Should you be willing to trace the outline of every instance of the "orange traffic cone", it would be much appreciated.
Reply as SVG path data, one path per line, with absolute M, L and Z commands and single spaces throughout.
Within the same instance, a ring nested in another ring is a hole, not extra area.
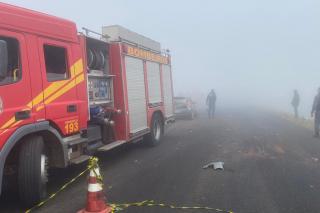
M 100 175 L 99 167 L 91 168 L 88 182 L 88 186 L 87 199 L 86 208 L 82 209 L 76 213 L 108 213 L 112 212 L 112 208 L 106 204 L 106 198 L 103 192 L 103 188 L 101 184 L 97 181 L 97 176 L 101 176 Z

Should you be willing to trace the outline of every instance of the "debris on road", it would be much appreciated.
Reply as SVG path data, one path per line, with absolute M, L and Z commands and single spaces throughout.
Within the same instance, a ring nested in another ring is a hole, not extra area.
M 320 160 L 318 158 L 312 157 L 312 159 L 314 162 L 318 162 Z
M 223 168 L 224 162 L 218 161 L 220 162 L 212 162 L 203 166 L 203 169 L 212 168 L 215 170 L 224 170 L 224 166 Z

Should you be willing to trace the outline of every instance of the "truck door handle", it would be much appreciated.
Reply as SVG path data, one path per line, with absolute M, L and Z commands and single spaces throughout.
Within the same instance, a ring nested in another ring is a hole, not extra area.
M 17 121 L 21 120 L 25 120 L 29 118 L 30 118 L 31 111 L 29 110 L 24 110 L 22 111 L 16 112 L 15 115 L 15 120 Z
M 72 105 L 68 105 L 67 108 L 67 112 L 71 112 L 70 113 L 72 112 L 76 112 L 77 110 L 77 106 L 73 104 Z

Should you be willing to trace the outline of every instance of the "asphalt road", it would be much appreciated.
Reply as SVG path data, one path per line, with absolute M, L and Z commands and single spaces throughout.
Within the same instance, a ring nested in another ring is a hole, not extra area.
M 320 212 L 320 139 L 312 138 L 312 131 L 287 120 L 275 113 L 259 110 L 248 109 L 244 110 L 226 110 L 218 113 L 215 120 L 208 120 L 203 114 L 193 121 L 187 120 L 179 121 L 169 129 L 161 145 L 154 148 L 150 148 L 137 144 L 128 145 L 112 151 L 99 155 L 103 174 L 105 179 L 105 191 L 110 202 L 123 203 L 140 201 L 150 199 L 161 202 L 181 206 L 208 206 L 233 211 L 237 213 L 269 213 L 288 212 L 292 213 L 313 212 Z M 84 177 L 72 185 L 36 212 L 68 212 L 73 213 L 84 207 L 86 194 L 86 178 Z M 51 179 L 50 190 L 54 191 L 63 183 L 77 174 L 86 167 L 82 165 L 66 170 L 59 170 L 51 172 Z M 0 212 L 20 212 L 24 210 L 14 198 L 15 194 L 1 198 Z M 122 212 L 205 212 L 207 211 L 185 210 L 181 211 L 168 209 L 145 207 L 132 207 Z M 211 169 L 201 169 L 205 164 L 213 161 L 224 161 L 225 171 L 215 171 Z

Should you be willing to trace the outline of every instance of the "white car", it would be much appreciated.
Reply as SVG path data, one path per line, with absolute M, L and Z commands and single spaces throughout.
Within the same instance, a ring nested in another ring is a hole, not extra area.
M 175 105 L 174 103 L 175 109 L 175 117 L 178 118 L 183 118 L 194 119 L 197 114 L 196 109 L 195 102 L 193 102 L 191 98 L 185 97 L 175 97 L 174 99 Z

